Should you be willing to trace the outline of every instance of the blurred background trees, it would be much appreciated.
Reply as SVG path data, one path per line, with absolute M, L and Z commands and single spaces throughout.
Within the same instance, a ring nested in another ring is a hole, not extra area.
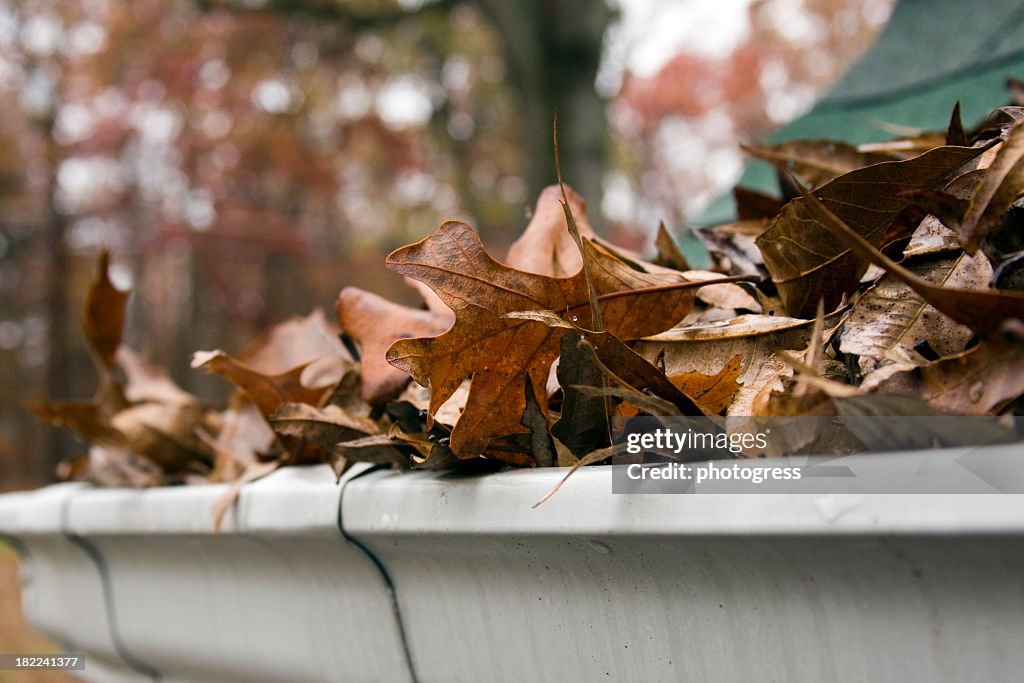
M 90 395 L 95 380 L 79 334 L 80 309 L 98 248 L 112 249 L 118 285 L 135 288 L 129 313 L 129 342 L 170 368 L 180 383 L 207 398 L 224 395 L 217 379 L 187 369 L 188 354 L 203 347 L 237 349 L 270 323 L 332 303 L 340 287 L 352 283 L 412 302 L 416 299 L 381 264 L 387 251 L 431 233 L 446 217 L 468 220 L 499 255 L 522 228 L 535 193 L 552 180 L 551 117 L 558 110 L 564 175 L 589 200 L 591 217 L 612 240 L 641 247 L 660 219 L 676 230 L 741 172 L 740 142 L 754 141 L 800 111 L 866 47 L 888 15 L 892 0 L 726 0 L 716 1 L 491 0 L 4 0 L 0 2 L 0 358 L 0 488 L 28 486 L 50 479 L 56 460 L 83 448 L 37 423 L 19 404 L 32 397 L 72 398 Z

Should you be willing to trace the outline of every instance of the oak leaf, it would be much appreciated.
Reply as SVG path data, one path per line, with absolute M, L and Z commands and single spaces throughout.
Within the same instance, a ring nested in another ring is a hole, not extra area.
M 382 405 L 402 392 L 409 379 L 406 373 L 388 363 L 385 357 L 388 347 L 398 339 L 439 335 L 451 327 L 453 320 L 449 317 L 432 312 L 411 308 L 394 303 L 372 293 L 353 287 L 346 287 L 340 293 L 335 305 L 339 326 L 360 348 L 361 372 L 361 383 L 360 392 L 363 399 L 372 405 Z
M 505 261 L 507 265 L 523 271 L 558 277 L 570 275 L 579 271 L 582 265 L 581 254 L 566 226 L 565 214 L 561 204 L 561 191 L 559 185 L 550 185 L 543 190 L 538 198 L 532 218 L 524 231 L 510 248 Z M 584 200 L 570 187 L 565 185 L 566 197 L 581 236 L 593 239 L 596 235 L 586 216 Z
M 257 371 L 221 350 L 197 351 L 192 356 L 191 366 L 220 376 L 236 385 L 240 389 L 255 403 L 265 417 L 269 417 L 283 404 L 293 402 L 319 406 L 326 400 L 332 388 L 329 384 L 311 388 L 302 382 L 302 377 L 309 364 L 301 365 L 276 375 L 267 375 Z
M 469 400 L 451 436 L 451 447 L 460 458 L 483 454 L 493 439 L 524 432 L 521 422 L 526 403 L 524 376 L 530 382 L 535 396 L 544 396 L 549 370 L 558 353 L 563 329 L 532 320 L 504 317 L 517 311 L 550 310 L 585 328 L 589 320 L 588 293 L 583 271 L 563 279 L 518 271 L 496 261 L 488 254 L 474 231 L 463 223 L 450 221 L 442 225 L 434 235 L 390 254 L 387 261 L 390 269 L 427 283 L 455 311 L 456 321 L 451 330 L 435 338 L 398 340 L 387 352 L 388 361 L 431 389 L 430 414 L 434 414 L 467 377 L 472 377 Z M 584 240 L 605 328 L 623 340 L 657 333 L 677 323 L 693 306 L 693 286 L 678 274 L 637 272 L 620 260 Z

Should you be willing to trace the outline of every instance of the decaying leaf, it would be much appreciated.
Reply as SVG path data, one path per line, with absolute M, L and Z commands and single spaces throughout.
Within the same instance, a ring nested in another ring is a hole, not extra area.
M 348 363 L 352 360 L 338 336 L 339 330 L 329 323 L 322 310 L 316 309 L 307 316 L 297 316 L 275 325 L 243 348 L 237 355 L 237 359 L 251 369 L 266 375 L 278 375 L 305 364 L 315 371 L 317 365 L 324 363 L 333 366 L 339 365 L 339 359 Z M 319 384 L 331 383 L 329 378 L 322 380 Z M 340 378 L 341 372 L 335 369 L 335 376 Z
M 128 297 L 128 292 L 118 290 L 109 279 L 109 253 L 103 249 L 98 258 L 96 278 L 91 285 L 86 298 L 83 326 L 86 339 L 99 367 L 104 370 L 111 368 L 115 361 L 115 355 L 121 343 Z
M 846 143 L 830 140 L 793 140 L 769 146 L 743 146 L 744 151 L 756 157 L 789 170 L 802 178 L 813 187 L 818 187 L 840 176 L 855 170 L 875 164 L 895 160 L 892 155 L 881 152 L 866 152 Z
M 259 372 L 220 350 L 198 351 L 193 354 L 192 366 L 220 376 L 236 385 L 240 389 L 255 403 L 265 417 L 269 417 L 283 404 L 293 402 L 319 406 L 326 400 L 332 389 L 331 385 L 315 387 L 306 386 L 301 379 L 308 365 L 301 365 L 277 375 L 270 376 Z
M 388 361 L 431 389 L 430 411 L 433 415 L 467 377 L 473 377 L 467 406 L 452 434 L 451 447 L 461 458 L 482 455 L 493 438 L 524 432 L 520 422 L 527 399 L 519 387 L 523 377 L 529 377 L 535 396 L 546 395 L 544 389 L 550 367 L 557 355 L 562 331 L 534 321 L 505 318 L 505 314 L 516 311 L 551 310 L 585 327 L 589 318 L 586 284 L 582 271 L 569 278 L 555 278 L 518 271 L 493 260 L 471 228 L 459 222 L 447 222 L 433 235 L 420 242 L 392 253 L 387 259 L 389 268 L 428 283 L 457 314 L 454 328 L 437 338 L 398 340 L 387 352 Z M 651 274 L 634 271 L 624 263 L 585 242 L 606 328 L 621 338 L 635 338 L 660 331 L 680 320 L 693 305 L 693 286 L 679 275 Z
M 339 476 L 343 473 L 347 465 L 356 461 L 384 463 L 400 467 L 408 467 L 408 458 L 390 444 L 371 447 L 362 444 L 358 453 L 353 457 L 351 442 L 378 434 L 378 425 L 370 418 L 350 416 L 335 404 L 319 408 L 303 403 L 284 403 L 269 418 L 270 425 L 277 434 L 296 439 L 318 448 L 323 454 L 322 459 L 333 463 Z M 346 444 L 347 448 L 339 449 L 338 444 Z
M 690 270 L 690 266 L 685 256 L 680 250 L 676 240 L 671 236 L 663 223 L 659 223 L 658 230 L 655 241 L 655 245 L 657 253 L 654 263 L 660 266 L 671 268 L 680 271 L 686 271 Z
M 922 345 L 926 344 L 929 353 L 945 356 L 963 351 L 973 334 L 970 328 L 959 324 L 939 312 L 903 282 L 892 276 L 886 276 L 860 298 L 853 307 L 842 335 L 841 352 L 860 356 L 861 371 L 866 374 L 881 362 L 895 362 L 924 363 L 931 359 L 922 354 Z M 973 258 L 961 252 L 947 257 L 920 259 L 913 264 L 912 270 L 916 275 L 938 286 L 966 289 L 985 289 L 992 273 L 985 257 Z
M 829 231 L 852 253 L 865 262 L 874 263 L 906 284 L 932 306 L 949 317 L 970 327 L 981 336 L 1001 335 L 1004 322 L 1024 319 L 1024 294 L 1012 291 L 984 290 L 968 290 L 934 285 L 892 261 L 850 227 L 813 194 L 805 190 L 802 198 L 819 225 Z
M 1009 208 L 1024 192 L 1024 126 L 1017 124 L 1010 129 L 1005 140 L 999 148 L 981 183 L 972 197 L 961 226 L 961 235 L 965 250 L 971 254 L 975 253 L 981 240 L 998 226 Z
M 785 372 L 785 365 L 779 361 L 771 361 L 771 356 L 779 350 L 801 350 L 807 347 L 814 322 L 810 320 L 764 315 L 743 315 L 728 321 L 703 325 L 677 327 L 634 343 L 634 348 L 649 361 L 662 355 L 666 373 L 671 376 L 695 373 L 711 377 L 726 372 L 731 361 L 739 355 L 741 362 L 740 372 L 733 378 L 740 386 L 728 410 L 728 415 L 749 415 L 749 407 L 755 393 L 766 385 L 774 383 L 775 369 Z M 842 321 L 843 311 L 838 311 L 825 318 L 826 336 L 830 336 Z
M 550 185 L 541 192 L 532 217 L 525 231 L 510 248 L 506 260 L 507 265 L 526 272 L 557 277 L 569 276 L 578 272 L 583 265 L 580 252 L 566 227 L 564 212 L 561 203 L 561 191 L 558 185 Z M 586 217 L 584 200 L 571 188 L 566 186 L 566 197 L 582 237 L 591 238 L 597 237 Z
M 695 372 L 687 372 L 668 376 L 669 380 L 683 393 L 697 403 L 703 412 L 710 415 L 720 414 L 732 401 L 740 386 L 737 380 L 740 374 L 743 364 L 743 359 L 741 355 L 737 354 L 730 359 L 717 374 L 710 376 Z
M 928 402 L 933 408 L 960 415 L 986 415 L 998 410 L 1024 393 L 1024 344 L 1004 341 L 992 341 L 955 355 L 912 368 L 899 368 L 875 387 L 876 392 L 914 396 Z
M 604 461 L 624 448 L 612 442 L 611 418 L 627 420 L 693 415 L 739 418 L 740 430 L 755 429 L 765 417 L 784 420 L 768 447 L 743 453 L 749 458 L 803 452 L 855 453 L 869 445 L 917 447 L 958 442 L 952 420 L 914 434 L 868 429 L 859 438 L 826 419 L 810 429 L 787 417 L 1010 415 L 1024 408 L 1024 292 L 1024 245 L 1024 124 L 1024 108 L 1004 107 L 975 129 L 965 129 L 956 106 L 946 131 L 898 131 L 902 139 L 857 147 L 833 141 L 794 141 L 747 150 L 779 167 L 781 198 L 737 190 L 739 222 L 696 231 L 711 253 L 712 271 L 692 271 L 664 225 L 658 229 L 656 262 L 650 263 L 595 236 L 578 195 L 562 183 L 555 145 L 558 183 L 542 192 L 529 224 L 502 264 L 490 256 L 469 226 L 448 221 L 431 236 L 391 253 L 386 263 L 420 291 L 429 310 L 409 309 L 353 287 L 342 289 L 336 305 L 338 328 L 318 311 L 274 326 L 238 354 L 196 352 L 192 365 L 227 378 L 236 387 L 226 411 L 216 411 L 176 385 L 166 372 L 121 344 L 128 294 L 112 286 L 105 252 L 89 292 L 82 326 L 101 378 L 92 400 L 31 405 L 43 420 L 69 428 L 90 444 L 89 456 L 64 467 L 68 475 L 108 485 L 146 486 L 203 481 L 231 484 L 214 511 L 217 527 L 245 485 L 283 465 L 328 462 L 339 476 L 357 461 L 416 468 L 489 471 L 505 466 L 580 467 Z M 791 172 L 816 188 L 810 192 Z
M 834 309 L 848 293 L 853 292 L 868 263 L 858 257 L 826 227 L 821 224 L 805 197 L 788 203 L 772 224 L 757 240 L 766 265 L 789 313 L 796 316 L 812 316 L 819 300 L 823 298 L 826 309 Z M 890 161 L 858 169 L 838 177 L 815 190 L 814 196 L 866 242 L 876 248 L 888 244 L 901 236 L 890 232 L 894 219 L 911 204 L 900 191 L 941 188 L 959 168 L 982 152 L 984 148 L 940 147 L 905 161 Z
M 387 348 L 398 339 L 434 336 L 441 334 L 451 327 L 453 319 L 433 312 L 414 309 L 396 304 L 376 295 L 354 287 L 346 287 L 340 293 L 336 303 L 336 312 L 341 330 L 360 346 L 361 378 L 361 397 L 372 405 L 382 405 L 400 394 L 409 380 L 409 376 L 401 370 L 390 365 L 385 358 Z

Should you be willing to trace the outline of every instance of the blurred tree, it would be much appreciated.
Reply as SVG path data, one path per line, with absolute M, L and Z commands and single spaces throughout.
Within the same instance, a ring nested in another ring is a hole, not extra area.
M 551 135 L 552 120 L 556 111 L 561 119 L 560 154 L 564 177 L 586 198 L 595 202 L 599 200 L 607 155 L 608 134 L 604 103 L 594 86 L 603 51 L 605 34 L 615 12 L 603 1 L 581 0 L 523 0 L 511 3 L 504 0 L 402 0 L 381 2 L 362 0 L 269 0 L 260 3 L 249 0 L 201 1 L 201 7 L 227 6 L 237 11 L 270 11 L 290 15 L 312 15 L 357 28 L 388 29 L 415 16 L 421 21 L 460 6 L 478 8 L 493 27 L 518 96 L 520 110 L 518 140 L 525 152 L 525 176 L 528 197 L 535 197 L 543 187 L 555 181 Z M 454 34 L 446 40 L 459 40 Z
M 590 202 L 592 218 L 605 214 L 620 241 L 625 231 L 680 216 L 711 175 L 721 183 L 723 146 L 733 155 L 739 125 L 762 131 L 768 105 L 799 85 L 802 54 L 796 42 L 765 63 L 758 51 L 775 49 L 753 35 L 731 69 L 666 67 L 665 77 L 648 86 L 627 74 L 607 131 L 604 102 L 594 86 L 607 29 L 618 21 L 609 5 L 576 0 L 137 0 L 0 0 L 0 258 L 0 485 L 41 480 L 52 471 L 53 437 L 16 406 L 24 398 L 87 396 L 96 381 L 76 327 L 97 249 L 112 248 L 116 282 L 133 287 L 127 341 L 167 365 L 182 384 L 208 398 L 224 395 L 218 379 L 188 370 L 188 353 L 198 348 L 239 348 L 269 323 L 331 303 L 342 285 L 356 284 L 408 302 L 416 297 L 380 265 L 384 252 L 429 234 L 445 218 L 463 218 L 478 228 L 497 254 L 518 234 L 536 190 L 553 180 L 551 117 L 558 110 L 563 174 Z M 803 2 L 764 0 L 749 9 L 756 19 L 775 6 L 802 12 Z M 657 198 L 656 213 L 634 210 L 647 197 Z M 698 98 L 707 106 L 691 117 L 686 98 Z M 769 23 L 782 41 L 788 20 Z M 694 72 L 708 85 L 694 88 Z M 709 105 L 708 92 L 723 94 Z

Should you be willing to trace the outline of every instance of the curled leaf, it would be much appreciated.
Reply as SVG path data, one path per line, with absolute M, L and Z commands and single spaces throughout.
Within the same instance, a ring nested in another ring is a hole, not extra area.
M 813 316 L 819 298 L 824 300 L 826 309 L 834 309 L 848 293 L 854 291 L 868 264 L 856 255 L 826 227 L 820 224 L 806 197 L 788 203 L 773 223 L 757 240 L 769 272 L 789 313 L 804 317 Z M 875 249 L 901 236 L 889 232 L 895 218 L 911 204 L 901 190 L 939 189 L 964 164 L 983 152 L 983 148 L 939 147 L 914 158 L 871 165 L 839 176 L 814 192 L 820 203 L 846 223 L 852 232 Z

